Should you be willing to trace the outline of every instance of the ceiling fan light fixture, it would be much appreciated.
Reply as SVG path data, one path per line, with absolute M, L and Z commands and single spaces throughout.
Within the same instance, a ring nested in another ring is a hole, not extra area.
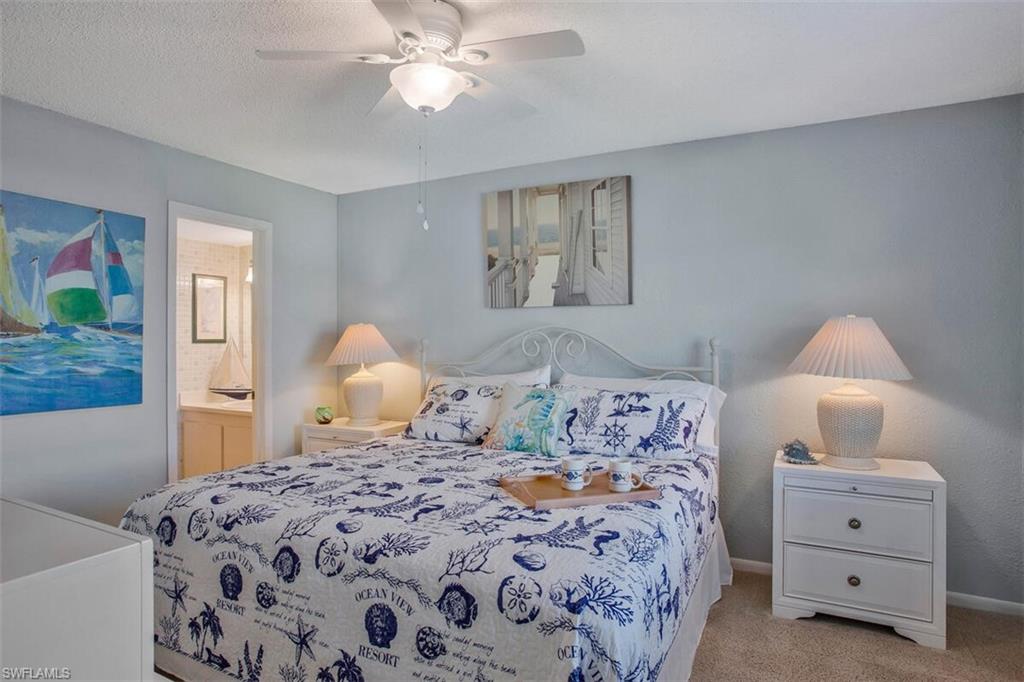
M 429 62 L 414 62 L 397 67 L 390 72 L 390 80 L 404 101 L 411 107 L 423 113 L 427 114 L 446 109 L 458 95 L 465 91 L 467 84 L 466 79 L 456 71 L 443 65 Z
M 482 50 L 472 49 L 464 49 L 459 54 L 460 59 L 469 65 L 478 65 L 486 61 L 488 57 L 488 53 Z

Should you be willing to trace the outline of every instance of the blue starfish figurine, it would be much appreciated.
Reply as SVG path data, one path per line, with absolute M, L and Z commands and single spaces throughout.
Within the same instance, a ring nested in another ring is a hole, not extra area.
M 803 465 L 814 465 L 818 464 L 818 460 L 811 455 L 808 446 L 798 439 L 787 443 L 783 447 L 783 460 L 789 463 Z

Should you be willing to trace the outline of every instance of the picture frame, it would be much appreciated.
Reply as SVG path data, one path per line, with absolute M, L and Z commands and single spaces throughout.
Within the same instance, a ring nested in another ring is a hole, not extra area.
M 0 339 L 3 373 L 0 394 L 0 416 L 134 405 L 142 404 L 146 218 L 97 206 L 71 203 L 41 196 L 0 190 Z
M 485 273 L 484 286 L 485 305 L 490 308 L 510 308 L 622 305 L 632 305 L 632 263 L 631 176 L 620 175 L 534 185 L 486 193 L 483 198 L 482 214 Z
M 223 276 L 192 273 L 192 343 L 227 343 L 227 277 Z

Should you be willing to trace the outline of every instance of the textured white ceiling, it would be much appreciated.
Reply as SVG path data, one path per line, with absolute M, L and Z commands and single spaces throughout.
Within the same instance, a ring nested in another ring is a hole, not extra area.
M 602 152 L 924 107 L 1024 91 L 1023 4 L 807 4 L 515 2 L 454 2 L 464 14 L 464 43 L 568 27 L 578 31 L 588 51 L 580 58 L 480 67 L 480 74 L 538 107 L 539 114 L 519 121 L 463 97 L 428 121 L 429 177 L 441 177 Z M 338 194 L 415 181 L 418 115 L 410 109 L 384 119 L 364 115 L 386 88 L 388 67 L 353 64 L 260 61 L 252 52 L 257 48 L 335 49 L 394 52 L 390 29 L 369 2 L 180 3 L 148 2 L 5 2 L 0 3 L 2 92 L 11 97 L 209 157 Z

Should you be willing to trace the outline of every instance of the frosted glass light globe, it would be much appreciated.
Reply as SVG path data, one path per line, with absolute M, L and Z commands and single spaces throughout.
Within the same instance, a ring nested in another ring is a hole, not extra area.
M 451 68 L 439 64 L 424 62 L 417 62 L 400 66 L 392 70 L 390 74 L 391 83 L 398 91 L 403 100 L 411 107 L 424 113 L 432 113 L 447 108 L 455 98 L 465 90 L 467 86 L 465 78 Z

